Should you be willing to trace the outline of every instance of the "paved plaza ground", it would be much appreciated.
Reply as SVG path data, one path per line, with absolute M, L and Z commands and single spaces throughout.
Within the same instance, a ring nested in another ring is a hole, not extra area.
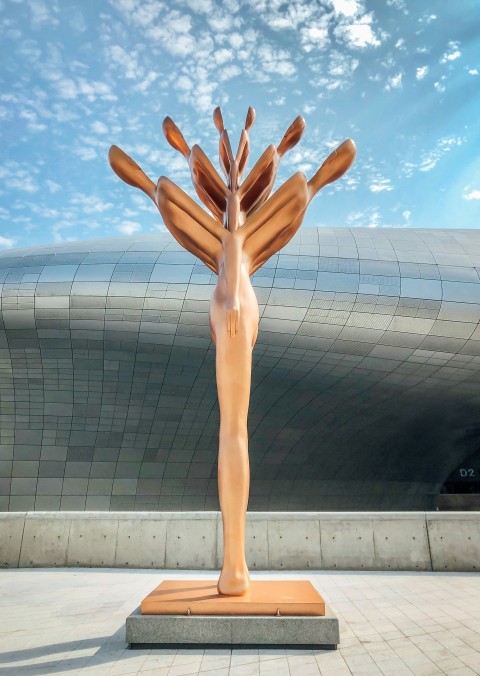
M 458 676 L 480 674 L 480 575 L 464 573 L 315 572 L 309 573 L 255 573 L 255 577 L 269 579 L 284 577 L 312 580 L 340 619 L 341 645 L 337 651 L 282 649 L 178 649 L 128 650 L 124 639 L 125 618 L 139 603 L 141 599 L 165 578 L 213 577 L 212 573 L 113 569 L 22 569 L 0 571 L 0 674 L 87 674 L 91 675 L 140 674 L 175 676 L 198 674 L 205 676 L 292 676 L 370 674 L 429 676 L 435 674 Z

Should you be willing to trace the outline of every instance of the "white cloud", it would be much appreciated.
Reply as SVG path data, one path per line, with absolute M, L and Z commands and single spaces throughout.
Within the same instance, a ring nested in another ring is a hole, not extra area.
M 220 82 L 226 81 L 241 74 L 242 72 L 241 68 L 236 65 L 230 65 L 221 69 L 219 74 L 219 78 Z
M 222 65 L 233 59 L 234 55 L 232 51 L 228 49 L 222 48 L 224 49 L 215 50 L 214 55 L 214 59 L 217 64 Z
M 480 200 L 480 189 L 474 189 L 470 190 L 470 186 L 467 186 L 464 190 L 463 198 L 466 200 Z
M 329 4 L 333 7 L 334 12 L 336 16 L 352 17 L 357 16 L 361 9 L 359 3 L 355 0 L 329 0 Z
M 28 3 L 30 9 L 32 25 L 34 29 L 39 28 L 46 24 L 54 25 L 58 25 L 59 21 L 56 15 L 58 14 L 58 2 L 55 0 L 49 0 L 48 5 L 42 0 L 29 0 Z
M 5 187 L 29 193 L 35 193 L 39 191 L 40 187 L 35 179 L 32 175 L 32 169 L 24 169 L 20 163 L 16 162 L 7 162 L 4 166 L 0 166 L 0 179 L 3 179 Z
M 153 71 L 149 71 L 145 78 L 140 82 L 136 85 L 135 89 L 140 92 L 145 93 L 149 89 L 150 85 L 158 79 L 159 73 Z
M 329 60 L 328 71 L 330 75 L 340 78 L 350 78 L 359 65 L 359 60 L 333 49 L 329 54 Z
M 10 238 L 0 235 L 0 247 L 7 248 L 11 248 L 15 245 L 16 241 L 14 238 Z
M 125 220 L 119 225 L 118 225 L 116 229 L 123 234 L 129 236 L 141 231 L 142 228 L 140 224 L 133 221 Z
M 38 118 L 36 112 L 28 109 L 22 109 L 17 116 L 21 119 L 26 120 L 28 130 L 34 132 L 38 132 L 47 130 L 47 125 L 38 122 Z
M 191 33 L 192 25 L 192 20 L 190 15 L 181 13 L 177 10 L 171 10 L 170 12 L 162 14 L 160 24 L 152 25 L 146 29 L 146 36 L 157 43 L 167 52 L 175 56 L 184 57 L 194 54 L 197 47 L 197 42 Z
M 97 153 L 95 149 L 91 147 L 79 146 L 72 151 L 83 161 L 90 161 L 96 159 Z
M 347 217 L 347 224 L 351 227 L 366 227 L 373 228 L 377 227 L 380 223 L 380 214 L 377 208 L 371 207 L 361 211 L 355 211 L 350 213 Z
M 45 182 L 50 193 L 54 194 L 55 193 L 61 190 L 61 185 L 51 180 L 47 179 Z
M 90 126 L 92 131 L 93 132 L 99 134 L 106 134 L 109 130 L 109 129 L 106 124 L 98 120 L 93 121 Z
M 324 17 L 323 20 L 320 20 L 315 24 L 302 27 L 300 31 L 301 43 L 305 52 L 310 52 L 313 50 L 322 50 L 326 48 L 330 41 L 328 33 L 328 17 Z
M 216 11 L 217 8 L 214 7 L 211 0 L 183 0 L 186 6 L 195 12 L 203 14 L 209 14 L 212 12 Z
M 473 69 L 469 69 L 468 72 L 471 75 L 479 75 L 479 73 L 478 69 L 474 68 Z
M 456 41 L 448 41 L 448 48 L 446 52 L 442 56 L 440 60 L 441 64 L 447 63 L 453 61 L 457 59 L 461 56 L 461 52 L 459 49 L 460 43 Z
M 92 80 L 88 80 L 83 77 L 77 78 L 76 81 L 70 78 L 59 76 L 55 82 L 58 94 L 62 98 L 68 100 L 73 100 L 79 97 L 84 96 L 90 102 L 94 102 L 98 99 L 109 101 L 115 101 L 117 98 L 111 90 L 110 86 L 103 82 Z
M 93 214 L 103 213 L 111 209 L 114 205 L 110 202 L 105 202 L 99 197 L 94 195 L 78 194 L 70 200 L 72 205 L 81 207 L 83 212 L 90 215 Z
M 114 44 L 107 47 L 106 52 L 107 61 L 116 66 L 120 67 L 123 72 L 124 78 L 129 79 L 136 80 L 144 76 L 144 68 L 139 64 L 138 57 L 138 53 L 135 51 L 127 52 L 122 46 Z
M 381 43 L 378 37 L 375 33 L 372 27 L 373 18 L 372 14 L 365 14 L 352 23 L 338 25 L 334 31 L 336 37 L 346 43 L 349 47 L 357 49 L 363 49 L 369 47 L 378 47 Z
M 390 91 L 393 89 L 397 89 L 402 87 L 402 72 L 401 74 L 400 72 L 396 74 L 391 76 L 387 79 L 387 82 L 384 88 L 386 91 Z
M 428 71 L 428 67 L 426 64 L 425 66 L 419 67 L 416 70 L 416 78 L 417 80 L 421 80 L 427 75 Z
M 391 191 L 394 189 L 391 183 L 391 179 L 380 177 L 376 177 L 370 185 L 369 188 L 371 192 L 376 193 L 386 191 Z
M 434 86 L 435 90 L 441 93 L 445 92 L 446 88 L 445 85 L 446 77 L 442 76 L 438 81 L 434 82 Z
M 465 137 L 443 137 L 439 139 L 432 150 L 421 154 L 419 162 L 402 162 L 402 170 L 406 177 L 412 177 L 416 171 L 424 172 L 422 173 L 428 172 L 435 168 L 439 161 L 454 148 L 462 145 L 465 141 Z
M 295 75 L 296 69 L 290 58 L 290 54 L 284 50 L 276 50 L 268 43 L 260 46 L 258 50 L 258 55 L 261 60 L 262 68 L 266 73 L 273 73 L 287 77 Z

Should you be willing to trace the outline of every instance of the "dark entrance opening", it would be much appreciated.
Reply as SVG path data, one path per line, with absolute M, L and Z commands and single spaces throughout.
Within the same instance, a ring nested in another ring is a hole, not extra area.
M 441 489 L 436 501 L 437 510 L 462 510 L 469 511 L 480 510 L 480 449 L 478 449 L 455 469 L 446 480 Z

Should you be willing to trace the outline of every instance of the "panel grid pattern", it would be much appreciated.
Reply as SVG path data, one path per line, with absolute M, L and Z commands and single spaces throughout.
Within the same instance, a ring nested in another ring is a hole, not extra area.
M 250 508 L 261 510 L 371 509 L 429 509 L 447 475 L 480 446 L 480 234 L 473 230 L 394 230 L 306 228 L 252 277 L 261 311 L 260 332 L 255 350 L 249 423 L 252 478 Z M 208 307 L 216 276 L 165 235 L 69 243 L 0 253 L 0 510 L 217 510 L 216 464 L 218 421 L 215 381 L 215 354 L 208 329 Z

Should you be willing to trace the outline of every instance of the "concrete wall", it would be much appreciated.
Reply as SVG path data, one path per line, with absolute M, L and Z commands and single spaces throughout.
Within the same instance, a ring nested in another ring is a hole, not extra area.
M 432 512 L 374 512 L 370 513 L 322 512 L 250 512 L 247 521 L 246 548 L 250 570 L 289 570 L 301 569 L 477 571 L 480 567 L 480 514 L 473 512 L 450 513 Z M 223 550 L 221 515 L 216 512 L 18 512 L 0 514 L 0 567 L 98 566 L 113 567 L 187 569 L 219 569 Z

